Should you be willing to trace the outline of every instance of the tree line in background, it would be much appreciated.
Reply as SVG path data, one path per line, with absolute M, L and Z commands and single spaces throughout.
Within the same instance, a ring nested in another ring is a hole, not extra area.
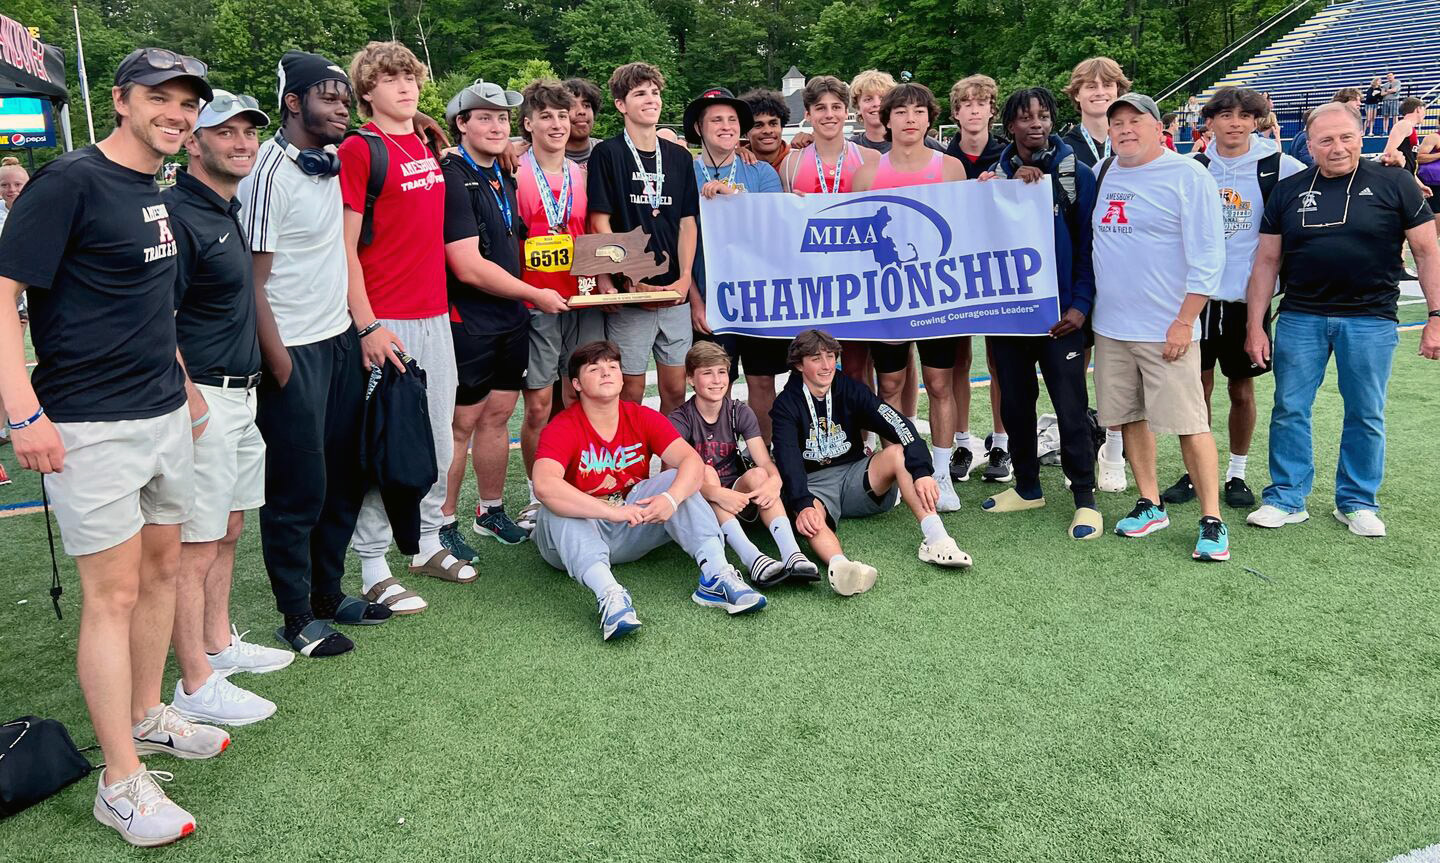
M 371 39 L 403 41 L 430 65 L 435 80 L 422 95 L 422 109 L 438 117 L 452 93 L 478 77 L 517 88 L 542 75 L 589 77 L 603 88 L 612 68 L 637 59 L 657 64 L 667 77 L 665 121 L 676 122 L 689 96 L 715 84 L 740 92 L 755 86 L 777 87 L 791 64 L 809 76 L 828 73 L 846 79 L 862 69 L 875 67 L 931 85 L 943 102 L 952 82 L 977 71 L 997 78 L 1002 94 L 1018 86 L 1048 85 L 1059 94 L 1075 61 L 1101 53 L 1119 59 L 1140 91 L 1157 91 L 1289 4 L 1283 0 L 916 0 L 902 5 L 883 0 L 307 0 L 303 3 L 277 3 L 272 0 L 81 0 L 79 11 L 98 139 L 114 123 L 109 92 L 114 68 L 127 52 L 140 45 L 158 45 L 199 57 L 210 64 L 212 84 L 256 96 L 267 109 L 275 106 L 276 63 L 286 49 L 318 51 L 345 65 L 356 50 Z M 6 12 L 67 52 L 76 145 L 87 137 L 75 63 L 75 42 L 70 5 L 59 0 L 6 0 Z M 616 113 L 604 110 L 596 123 L 602 134 L 618 130 Z

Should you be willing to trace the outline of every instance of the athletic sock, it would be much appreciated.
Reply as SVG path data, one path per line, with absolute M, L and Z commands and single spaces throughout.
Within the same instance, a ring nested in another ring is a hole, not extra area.
M 598 562 L 591 565 L 581 576 L 581 582 L 595 594 L 597 600 L 603 598 L 604 594 L 613 586 L 618 586 L 618 582 L 614 578 L 609 565 L 603 562 Z
M 955 448 L 969 448 L 971 437 L 970 432 L 955 432 L 953 444 Z
M 936 476 L 949 476 L 948 469 L 953 451 L 953 448 L 936 446 L 932 445 L 932 455 L 933 469 Z
M 947 532 L 941 519 L 938 514 L 932 514 L 924 517 L 919 523 L 926 543 L 933 544 L 947 537 Z
M 1117 454 L 1123 455 L 1124 444 L 1123 431 L 1112 429 L 1107 429 L 1106 434 L 1106 442 L 1105 446 L 1107 454 L 1113 456 Z M 1116 461 L 1121 460 L 1117 458 L 1111 460 Z
M 715 577 L 725 570 L 729 565 L 725 557 L 724 544 L 720 537 L 706 539 L 694 555 L 703 575 L 709 578 Z
M 801 553 L 790 523 L 786 516 L 780 515 L 770 522 L 767 526 L 773 538 L 782 557 L 787 560 L 793 555 Z
M 426 563 L 437 553 L 443 550 L 443 545 L 440 540 L 438 531 L 421 533 L 418 543 L 418 553 L 412 557 L 412 566 L 422 566 Z M 367 581 L 367 590 L 369 583 Z
M 1226 476 L 1226 481 L 1237 478 L 1244 480 L 1248 461 L 1248 455 L 1238 455 L 1232 452 L 1229 457 L 1229 464 Z
M 744 567 L 748 570 L 761 552 L 748 537 L 745 533 L 741 521 L 737 518 L 732 518 L 721 525 L 722 532 L 732 550 L 736 551 Z
M 503 499 L 482 499 L 480 502 L 481 507 L 487 511 L 492 511 L 498 509 L 503 509 Z
M 308 612 L 299 614 L 284 614 L 284 634 L 287 641 L 293 641 L 306 626 L 316 619 L 313 613 Z
M 1002 450 L 1008 452 L 1008 433 L 998 432 L 992 433 L 992 448 L 997 448 Z
M 314 618 L 332 620 L 334 617 L 340 603 L 346 596 L 341 592 L 327 595 L 311 594 L 311 607 Z
M 375 558 L 361 558 L 361 570 L 363 591 L 368 592 L 377 584 L 392 576 L 386 559 L 383 555 Z M 428 560 L 428 555 L 421 560 Z
M 1038 481 L 1033 487 L 1022 488 L 1017 482 L 1015 489 L 1018 496 L 1025 500 L 1037 500 L 1043 497 L 1043 491 Z

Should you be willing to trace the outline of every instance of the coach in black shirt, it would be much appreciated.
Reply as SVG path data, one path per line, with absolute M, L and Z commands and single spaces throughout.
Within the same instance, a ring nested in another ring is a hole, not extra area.
M 1270 432 L 1270 484 L 1263 492 L 1263 505 L 1246 519 L 1252 525 L 1274 528 L 1307 520 L 1306 502 L 1314 477 L 1311 425 L 1312 404 L 1333 353 L 1345 411 L 1336 481 L 1334 517 L 1359 536 L 1385 536 L 1377 499 L 1384 469 L 1384 407 L 1395 347 L 1402 243 L 1408 241 L 1416 259 L 1420 282 L 1431 312 L 1421 340 L 1421 356 L 1440 359 L 1440 255 L 1430 213 L 1411 174 L 1361 159 L 1361 119 L 1353 107 L 1331 102 L 1315 110 L 1306 123 L 1315 167 L 1280 181 L 1266 203 L 1247 299 L 1252 309 L 1269 305 L 1278 274 L 1283 292 L 1275 325 L 1273 356 L 1276 392 Z M 1272 361 L 1272 347 L 1263 330 L 1263 315 L 1251 316 L 1246 350 L 1261 367 Z

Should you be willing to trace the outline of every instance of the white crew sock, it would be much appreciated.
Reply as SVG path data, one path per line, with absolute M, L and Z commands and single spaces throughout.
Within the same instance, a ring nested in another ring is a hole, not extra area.
M 481 499 L 480 504 L 483 509 L 487 511 L 491 509 L 503 506 L 503 498 L 496 499 Z
M 375 558 L 361 558 L 361 571 L 363 591 L 368 592 L 378 583 L 392 576 L 386 559 L 383 555 Z
M 1107 429 L 1106 434 L 1106 441 L 1105 448 L 1108 461 L 1117 462 L 1122 460 L 1124 446 L 1123 431 L 1114 429 Z
M 1245 478 L 1248 460 L 1248 455 L 1238 455 L 1232 452 L 1229 457 L 1229 464 L 1226 476 L 1226 481 L 1237 478 L 1244 480 Z
M 538 499 L 536 496 L 533 481 L 527 479 L 527 485 L 530 503 L 538 503 Z
M 941 519 L 938 514 L 930 514 L 921 519 L 920 526 L 926 543 L 935 543 L 947 537 L 947 532 Z
M 600 562 L 591 565 L 581 577 L 581 582 L 595 594 L 597 600 L 603 598 L 604 594 L 613 586 L 619 586 L 607 563 Z
M 767 526 L 776 544 L 782 559 L 787 561 L 794 554 L 801 553 L 788 517 L 780 515 L 770 522 Z
M 967 430 L 966 432 L 957 432 L 954 436 L 954 448 L 968 448 L 970 444 L 971 436 Z
M 742 563 L 747 570 L 751 567 L 755 559 L 760 555 L 760 551 L 748 537 L 745 533 L 740 518 L 731 518 L 730 520 L 721 524 L 721 529 L 731 549 L 735 551 L 740 558 Z
M 704 576 L 711 578 L 715 577 L 729 567 L 724 550 L 724 543 L 720 538 L 706 539 L 694 556 Z
M 932 445 L 932 457 L 933 469 L 935 476 L 949 476 L 948 470 L 953 451 L 953 447 L 941 447 Z
M 1008 452 L 1008 433 L 998 432 L 992 433 L 992 448 L 997 448 L 1002 450 Z

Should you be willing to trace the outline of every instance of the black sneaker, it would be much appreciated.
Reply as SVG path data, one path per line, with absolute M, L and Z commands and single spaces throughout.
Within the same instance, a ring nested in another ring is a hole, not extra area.
M 439 538 L 443 547 L 458 559 L 472 563 L 478 556 L 478 552 L 465 541 L 458 527 L 458 521 L 452 521 L 440 529 Z
M 506 513 L 502 507 L 488 510 L 478 506 L 473 528 L 478 535 L 491 537 L 504 544 L 516 544 L 524 542 L 529 538 L 529 534 L 518 526 Z
M 984 482 L 1010 482 L 1014 478 L 1011 455 L 1006 450 L 997 447 L 989 449 L 988 464 L 982 476 Z
M 968 446 L 957 446 L 952 454 L 949 470 L 952 481 L 961 482 L 967 481 L 973 468 L 974 454 Z
M 1225 483 L 1224 494 L 1226 503 L 1229 507 L 1247 509 L 1255 505 L 1256 499 L 1254 494 L 1243 478 L 1236 477 L 1229 480 Z
M 1189 474 L 1185 473 L 1170 487 L 1162 492 L 1161 499 L 1164 503 L 1173 505 L 1187 503 L 1196 499 L 1196 493 Z

